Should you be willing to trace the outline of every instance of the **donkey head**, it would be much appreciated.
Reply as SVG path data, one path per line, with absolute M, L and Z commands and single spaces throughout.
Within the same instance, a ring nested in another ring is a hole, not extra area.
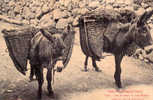
M 65 42 L 64 44 L 63 34 L 57 33 L 52 35 L 52 39 L 53 43 L 52 41 L 53 45 L 53 53 L 55 57 L 62 56 L 63 54 L 63 52 L 66 47 Z
M 56 33 L 52 35 L 52 40 L 54 47 L 52 47 L 56 50 L 55 52 L 57 55 L 59 51 L 60 55 L 60 56 L 64 54 L 61 53 L 64 53 L 65 48 L 66 50 L 66 46 L 65 42 L 67 38 L 68 35 L 73 34 L 73 29 L 71 25 L 69 25 L 64 29 L 59 30 L 59 33 Z
M 144 13 L 140 16 L 138 18 L 137 17 L 135 21 L 131 26 L 129 30 L 131 34 L 132 32 L 133 36 L 132 35 L 133 39 L 137 45 L 141 48 L 145 48 L 144 47 L 152 44 L 153 42 L 151 36 L 150 30 L 148 25 L 146 23 L 148 19 L 152 16 L 153 12 L 153 10 L 151 11 L 149 11 Z

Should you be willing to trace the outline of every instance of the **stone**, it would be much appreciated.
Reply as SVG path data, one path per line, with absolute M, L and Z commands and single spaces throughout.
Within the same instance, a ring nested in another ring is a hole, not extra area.
M 59 7 L 62 6 L 59 2 L 55 2 L 54 6 L 52 7 L 55 9 L 61 8 Z
M 146 52 L 148 52 L 153 51 L 153 45 L 148 45 L 150 46 L 147 46 L 144 48 Z
M 68 23 L 73 23 L 74 19 L 72 16 L 68 18 L 67 19 Z
M 24 19 L 24 20 L 21 21 L 25 24 L 30 24 L 29 21 Z
M 77 14 L 79 14 L 83 15 L 87 13 L 88 12 L 90 11 L 86 8 L 84 8 L 80 9 L 82 8 L 78 9 Z
M 112 4 L 116 1 L 114 0 L 103 0 L 103 3 L 108 4 Z
M 153 63 L 153 52 L 152 52 L 146 56 L 146 60 L 147 59 Z
M 7 15 L 13 17 L 15 17 L 15 13 L 14 12 L 10 10 L 11 11 L 8 11 Z
M 133 6 L 127 6 L 123 9 L 125 9 L 129 10 L 134 11 L 134 10 Z
M 5 91 L 8 93 L 12 93 L 14 91 L 10 89 L 9 89 Z
M 54 4 L 55 4 L 56 0 L 50 0 L 49 5 L 50 8 L 53 8 Z
M 141 6 L 144 8 L 148 8 L 146 7 L 150 6 L 145 3 L 141 3 Z
M 117 3 L 121 4 L 127 2 L 129 0 L 124 1 L 126 0 L 115 0 L 115 3 Z
M 72 11 L 74 8 L 71 2 L 67 7 L 66 7 L 68 11 Z
M 42 17 L 40 21 L 39 26 L 43 27 L 47 26 L 45 27 L 50 26 L 55 26 L 56 24 L 54 20 L 50 18 L 52 17 L 48 15 L 46 15 Z
M 66 7 L 72 3 L 72 0 L 65 0 L 64 2 L 64 6 L 66 6 Z
M 39 8 L 35 6 L 31 7 L 31 12 L 33 13 L 37 13 L 37 12 Z
M 57 28 L 63 29 L 67 27 L 70 22 L 71 24 L 70 19 L 65 19 L 63 18 L 61 19 L 57 22 L 56 27 Z
M 24 100 L 22 99 L 18 97 L 17 100 Z
M 142 55 L 139 55 L 139 59 L 142 60 L 144 59 Z
M 113 8 L 121 8 L 121 5 L 116 3 L 114 3 L 113 6 Z
M 123 3 L 129 5 L 133 4 L 133 0 L 121 0 L 125 2 Z M 117 1 L 118 1 L 119 0 L 117 0 Z
M 149 62 L 148 59 L 144 59 L 144 62 L 148 63 Z
M 33 5 L 37 7 L 40 7 L 42 4 L 42 2 L 38 0 L 33 0 Z
M 19 6 L 15 6 L 14 11 L 14 13 L 19 14 L 21 10 L 21 7 Z
M 138 55 L 142 54 L 143 49 L 142 51 L 142 49 L 137 49 L 135 52 L 135 54 L 139 54 Z
M 8 3 L 10 1 L 8 0 L 4 0 L 5 3 Z
M 53 12 L 53 19 L 57 19 L 64 18 L 68 17 L 68 12 L 66 11 L 62 11 L 59 9 L 55 9 Z
M 79 15 L 78 14 L 78 12 L 79 8 L 76 8 L 72 10 L 72 14 L 75 16 Z
M 33 26 L 37 26 L 38 24 L 38 20 L 36 19 L 32 19 L 31 21 L 30 19 L 30 24 Z
M 149 7 L 144 10 L 149 11 L 153 10 L 153 8 L 151 7 Z
M 73 2 L 79 4 L 80 1 L 83 1 L 81 0 L 72 0 Z
M 141 4 L 143 0 L 133 0 L 133 4 L 134 3 L 138 5 L 142 5 Z
M 3 94 L 6 90 L 5 89 L 1 89 L 0 94 Z
M 82 8 L 88 5 L 87 4 L 87 3 L 82 1 L 80 2 L 79 3 L 79 7 Z
M 140 8 L 141 8 L 139 5 L 133 4 L 133 8 L 135 12 L 136 11 Z
M 65 0 L 59 0 L 59 2 L 62 6 L 63 4 L 64 6 Z
M 104 5 L 100 5 L 99 7 L 94 10 L 99 11 L 102 9 L 105 9 L 105 6 Z
M 93 9 L 99 8 L 97 7 L 101 4 L 97 1 L 94 1 L 90 3 L 89 4 L 88 6 Z
M 42 12 L 46 12 L 49 11 L 50 8 L 49 7 L 46 3 L 44 6 L 43 4 L 42 11 Z
M 62 11 L 59 9 L 55 9 L 53 12 L 53 17 L 54 19 L 58 19 L 62 18 Z
M 8 5 L 11 7 L 11 6 L 15 6 L 15 2 L 14 1 L 10 1 Z
M 30 19 L 35 18 L 35 14 L 31 12 L 30 8 L 26 7 L 24 7 L 23 11 L 23 15 L 24 15 L 26 19 Z
M 139 14 L 139 16 L 143 14 L 145 11 L 145 9 L 144 8 L 140 8 L 136 11 L 135 11 L 138 16 Z
M 66 10 L 65 9 L 62 13 L 63 17 L 62 15 L 62 18 L 67 18 L 72 15 L 71 14 L 71 13 Z
M 105 8 L 108 9 L 113 9 L 113 7 L 109 4 L 108 6 L 107 4 Z
M 13 89 L 16 88 L 16 85 L 12 83 L 9 85 L 9 89 Z
M 21 22 L 22 18 L 22 17 L 19 13 L 18 15 L 16 15 L 15 19 L 20 20 Z

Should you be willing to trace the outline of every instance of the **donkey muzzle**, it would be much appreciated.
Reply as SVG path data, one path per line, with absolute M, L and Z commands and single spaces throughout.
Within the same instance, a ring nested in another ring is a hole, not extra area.
M 58 60 L 55 66 L 55 70 L 58 72 L 62 72 L 63 68 L 64 68 L 63 61 L 61 59 L 59 62 Z

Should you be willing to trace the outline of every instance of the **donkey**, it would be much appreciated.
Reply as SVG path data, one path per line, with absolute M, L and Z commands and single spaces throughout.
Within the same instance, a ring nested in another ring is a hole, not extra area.
M 104 34 L 104 42 L 103 51 L 108 53 L 112 53 L 115 57 L 115 66 L 116 70 L 114 76 L 115 80 L 115 84 L 116 84 L 118 88 L 122 88 L 121 79 L 121 62 L 123 58 L 126 54 L 127 50 L 132 43 L 134 43 L 140 47 L 141 48 L 143 48 L 147 46 L 152 44 L 152 40 L 150 32 L 149 27 L 146 22 L 152 16 L 153 12 L 153 9 L 152 11 L 144 12 L 141 16 L 137 16 L 136 18 L 131 21 L 131 23 L 123 24 L 119 25 L 121 24 L 118 22 L 113 22 L 108 24 L 106 33 L 101 33 Z M 92 58 L 92 62 L 93 66 L 97 72 L 99 69 L 96 64 L 96 60 L 93 56 Z M 85 66 L 86 67 L 84 67 L 87 72 L 88 57 L 86 54 L 85 64 L 84 62 Z M 115 27 L 113 26 L 117 26 L 117 25 L 122 27 L 116 27 L 116 31 L 117 30 L 119 30 L 118 32 L 114 33 L 111 29 Z M 83 27 L 84 23 L 83 24 L 83 20 L 79 20 L 79 27 Z M 110 40 L 111 37 L 107 36 L 107 32 L 111 34 L 116 34 L 112 37 L 114 38 Z
M 30 78 L 32 79 L 34 74 L 35 75 L 36 75 L 38 82 L 39 86 L 38 91 L 38 99 L 41 99 L 42 97 L 42 86 L 44 81 L 43 76 L 43 68 L 47 68 L 47 74 L 46 78 L 48 83 L 47 89 L 48 87 L 49 96 L 54 97 L 54 92 L 53 92 L 51 83 L 53 76 L 52 77 L 52 72 L 56 63 L 63 60 L 64 50 L 66 47 L 66 45 L 64 43 L 64 39 L 68 34 L 70 29 L 68 27 L 68 33 L 66 34 L 58 33 L 52 34 L 47 31 L 43 29 L 40 29 L 40 32 L 36 34 L 32 40 L 31 41 L 30 57 L 29 57 L 31 68 L 31 73 Z M 63 64 L 62 66 L 58 66 L 60 67 L 64 66 Z M 61 72 L 61 69 L 60 70 Z

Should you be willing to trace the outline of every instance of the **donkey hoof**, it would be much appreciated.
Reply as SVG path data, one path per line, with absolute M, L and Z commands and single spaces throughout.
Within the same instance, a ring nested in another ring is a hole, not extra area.
M 82 70 L 84 72 L 88 72 L 88 69 L 84 68 L 86 69 Z
M 120 82 L 116 82 L 116 86 L 119 88 L 122 88 L 122 86 Z
M 50 91 L 48 95 L 50 98 L 55 98 L 55 96 L 53 91 Z
M 29 77 L 30 80 L 28 81 L 30 82 L 34 81 L 34 78 L 32 77 L 33 78 Z
M 33 78 L 29 77 L 30 81 L 29 79 L 29 82 L 36 81 L 38 79 L 31 77 Z
M 103 70 L 100 70 L 99 68 L 94 70 L 97 72 L 101 72 Z

